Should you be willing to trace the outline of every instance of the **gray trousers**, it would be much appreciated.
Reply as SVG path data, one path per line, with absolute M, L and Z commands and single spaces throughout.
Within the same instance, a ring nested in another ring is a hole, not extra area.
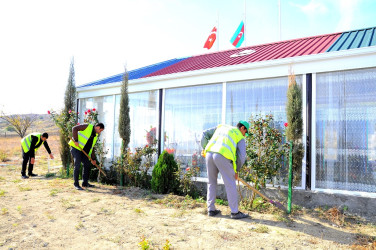
M 238 196 L 236 188 L 235 172 L 234 171 L 232 161 L 217 153 L 207 152 L 206 157 L 206 163 L 208 179 L 207 198 L 207 203 L 208 211 L 212 211 L 215 210 L 215 206 L 216 192 L 218 173 L 220 172 L 222 176 L 224 183 L 227 195 L 228 202 L 232 213 L 238 213 Z

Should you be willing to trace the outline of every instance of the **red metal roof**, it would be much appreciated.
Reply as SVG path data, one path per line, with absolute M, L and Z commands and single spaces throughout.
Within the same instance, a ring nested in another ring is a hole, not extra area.
M 208 54 L 193 56 L 145 76 L 144 78 L 149 77 L 198 70 L 233 65 L 250 63 L 271 60 L 307 55 L 318 54 L 326 52 L 333 43 L 341 36 L 342 32 L 341 33 L 337 33 L 303 38 L 258 45 L 223 51 L 216 52 Z M 246 50 L 252 50 L 256 51 L 250 54 L 236 57 L 232 57 L 230 56 Z

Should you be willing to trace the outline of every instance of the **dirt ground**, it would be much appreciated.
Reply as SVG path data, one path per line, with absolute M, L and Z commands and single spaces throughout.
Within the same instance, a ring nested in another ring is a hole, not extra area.
M 221 216 L 207 217 L 205 201 L 170 195 L 156 195 L 147 190 L 132 187 L 124 188 L 93 183 L 97 187 L 79 191 L 73 189 L 73 179 L 62 179 L 55 176 L 46 178 L 47 168 L 46 152 L 39 152 L 34 172 L 40 176 L 24 180 L 20 178 L 20 155 L 16 155 L 7 162 L 0 162 L 0 249 L 140 249 L 142 244 L 153 249 L 302 249 L 376 249 L 376 225 L 356 217 L 347 218 L 346 222 L 341 225 L 326 219 L 316 210 L 297 209 L 292 215 L 287 216 L 277 211 L 267 212 L 249 212 L 251 218 L 240 220 L 229 219 L 230 212 L 227 206 L 217 206 L 222 212 Z

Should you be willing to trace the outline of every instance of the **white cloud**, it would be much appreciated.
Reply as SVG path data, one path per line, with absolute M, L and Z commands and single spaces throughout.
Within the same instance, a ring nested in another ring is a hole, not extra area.
M 340 18 L 336 28 L 336 31 L 346 31 L 351 29 L 354 19 L 356 10 L 361 1 L 362 0 L 342 0 L 337 2 L 336 6 L 335 6 L 339 11 Z
M 301 10 L 305 14 L 310 16 L 320 14 L 324 14 L 328 12 L 328 8 L 327 7 L 322 1 L 316 0 L 311 0 L 308 4 L 304 5 L 296 4 L 297 3 L 290 2 L 290 5 L 294 6 Z

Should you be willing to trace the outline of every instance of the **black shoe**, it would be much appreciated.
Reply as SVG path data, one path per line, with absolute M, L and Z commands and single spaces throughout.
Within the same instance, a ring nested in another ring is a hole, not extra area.
M 215 210 L 213 211 L 208 211 L 208 216 L 216 216 L 218 214 L 222 212 L 219 210 Z
M 78 190 L 83 190 L 83 188 L 78 185 L 74 185 L 75 189 Z
M 91 188 L 96 186 L 91 184 L 87 183 L 89 184 L 82 184 L 83 187 L 90 187 Z
M 28 175 L 31 177 L 39 176 L 36 174 L 32 174 L 34 173 Z
M 24 175 L 23 174 L 21 178 L 24 179 L 30 178 L 28 176 Z
M 250 216 L 247 214 L 245 214 L 239 211 L 236 213 L 231 213 L 231 219 L 240 219 L 247 218 Z

